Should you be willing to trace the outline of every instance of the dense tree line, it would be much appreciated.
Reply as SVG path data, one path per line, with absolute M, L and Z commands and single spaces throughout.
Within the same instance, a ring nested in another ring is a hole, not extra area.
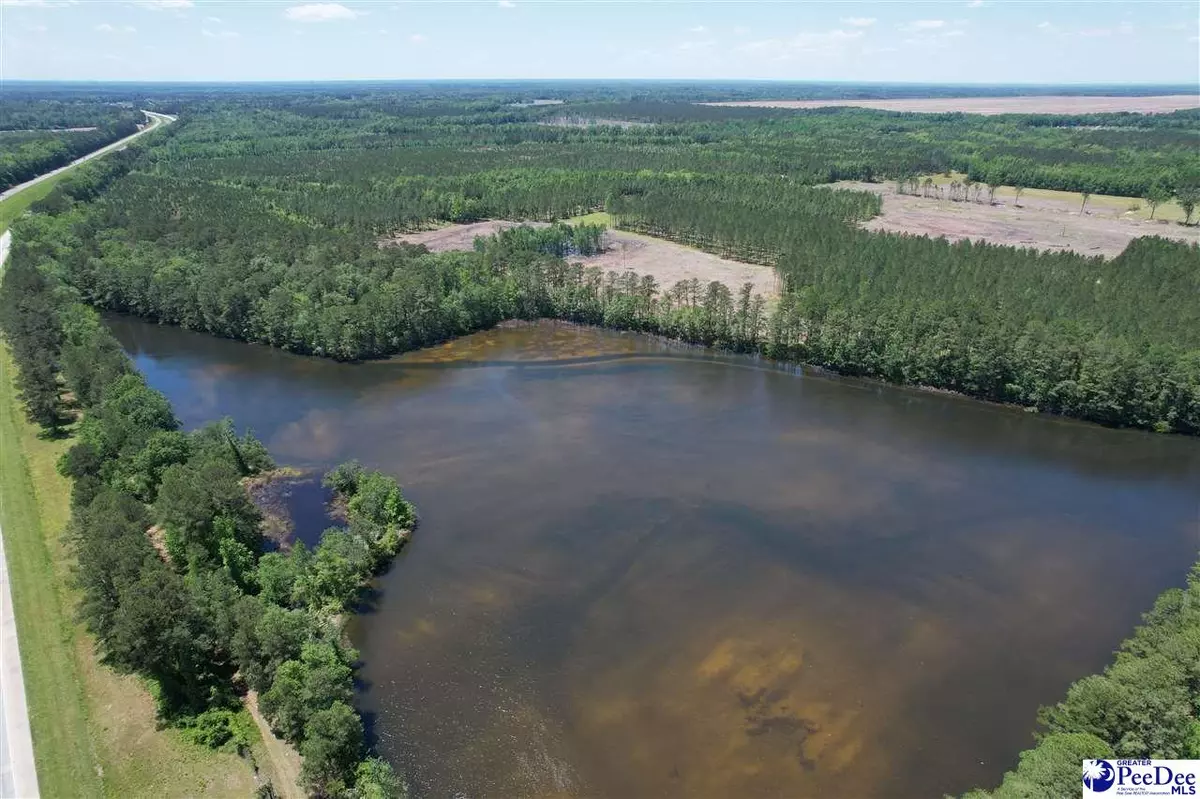
M 861 231 L 851 224 L 877 212 L 879 199 L 869 193 L 810 188 L 784 178 L 526 170 L 478 176 L 397 179 L 394 185 L 417 186 L 393 204 L 360 197 L 364 205 L 323 204 L 321 187 L 292 192 L 194 179 L 178 180 L 135 169 L 90 204 L 65 195 L 50 212 L 27 219 L 19 246 L 97 305 L 224 336 L 344 359 L 379 357 L 483 329 L 504 319 L 546 316 L 661 333 L 692 341 L 829 367 L 839 372 L 946 389 L 1100 422 L 1190 433 L 1200 432 L 1200 321 L 1196 246 L 1156 239 L 1139 239 L 1115 260 Z M 595 230 L 582 249 L 569 226 L 509 232 L 472 253 L 431 254 L 418 247 L 377 247 L 371 231 L 390 223 L 418 224 L 420 218 L 467 220 L 488 216 L 552 219 L 576 213 L 597 200 L 615 213 L 618 224 L 744 260 L 777 266 L 785 294 L 771 313 L 749 296 L 744 303 L 722 286 L 655 287 L 636 276 L 598 276 L 558 260 L 595 247 Z
M 974 790 L 963 799 L 1051 799 L 1075 795 L 1080 791 L 1080 760 L 1106 758 L 1153 759 L 1200 759 L 1200 563 L 1191 570 L 1185 589 L 1171 589 L 1160 596 L 1133 636 L 1121 645 L 1112 664 L 1101 674 L 1086 677 L 1074 683 L 1061 703 L 1040 710 L 1037 747 L 1022 753 L 1017 770 L 1005 774 L 1002 784 L 994 791 Z
M 501 103 L 383 99 L 319 99 L 274 105 L 218 104 L 176 126 L 167 150 L 171 170 L 218 180 L 265 179 L 274 183 L 304 181 L 354 185 L 358 190 L 386 185 L 388 176 L 456 174 L 529 167 L 572 170 L 673 171 L 787 176 L 809 184 L 847 179 L 870 180 L 957 170 L 991 183 L 1142 197 L 1156 183 L 1173 192 L 1200 173 L 1198 111 L 1183 111 L 1161 115 L 1108 114 L 1079 117 L 1022 115 L 912 114 L 852 108 L 831 108 L 802 111 L 712 107 L 683 102 L 568 103 L 564 106 L 517 107 Z M 622 125 L 585 126 L 554 124 L 562 117 L 619 121 Z
M 252 107 L 267 105 L 304 108 L 312 106 L 314 96 L 336 113 L 344 113 L 337 103 L 406 103 L 473 102 L 509 104 L 549 98 L 599 102 L 656 101 L 692 102 L 765 99 L 883 99 L 937 97 L 1005 97 L 1059 95 L 1090 96 L 1148 96 L 1189 93 L 1195 88 L 1187 84 L 1163 84 L 1013 85 L 886 83 L 842 83 L 794 81 L 594 80 L 562 79 L 532 80 L 495 79 L 474 81 L 376 80 L 264 84 L 249 91 L 244 85 L 221 83 L 175 83 L 160 81 L 146 83 L 46 82 L 6 80 L 6 98 L 10 103 L 74 105 L 121 104 L 142 108 L 168 103 L 203 109 L 214 103 L 237 103 Z
M 89 127 L 105 127 L 130 119 L 141 122 L 142 116 L 137 110 L 134 104 L 125 99 L 106 101 L 98 100 L 92 92 L 77 96 L 49 91 L 43 86 L 31 93 L 8 84 L 5 93 L 5 112 L 0 120 L 0 131 L 37 131 Z
M 19 134 L 0 134 L 0 191 L 4 190 L 71 162 L 77 158 L 136 132 L 144 115 L 137 113 L 124 115 L 118 120 L 89 131 L 71 131 L 33 135 Z
M 1066 252 L 1048 253 L 967 241 L 957 242 L 820 225 L 806 229 L 781 205 L 734 196 L 728 198 L 658 193 L 648 200 L 620 198 L 612 204 L 620 225 L 685 242 L 744 260 L 775 263 L 786 285 L 784 297 L 769 323 L 770 334 L 761 349 L 771 357 L 823 365 L 842 373 L 948 389 L 991 400 L 1015 403 L 1103 423 L 1200 433 L 1200 305 L 1194 300 L 1200 287 L 1198 247 L 1158 238 L 1139 238 L 1111 262 Z
M 313 796 L 382 799 L 404 795 L 405 786 L 384 761 L 366 755 L 362 721 L 352 707 L 355 652 L 344 642 L 338 619 L 353 608 L 367 580 L 387 566 L 415 525 L 415 513 L 392 478 L 348 463 L 330 473 L 327 482 L 346 507 L 347 527 L 328 530 L 312 552 L 299 543 L 286 552 L 265 552 L 260 515 L 242 482 L 274 467 L 263 445 L 248 434 L 238 436 L 228 420 L 183 433 L 166 398 L 146 384 L 91 308 L 72 301 L 72 292 L 21 257 L 5 270 L 0 288 L 0 324 L 18 365 L 18 377 L 30 417 L 54 435 L 68 417 L 81 413 L 75 444 L 62 457 L 58 469 L 73 480 L 72 515 L 67 535 L 77 558 L 76 578 L 81 595 L 79 611 L 107 665 L 149 679 L 162 718 L 200 744 L 233 747 L 245 755 L 251 733 L 240 709 L 240 695 L 247 690 L 259 693 L 259 707 L 274 729 L 301 751 L 303 783 Z
M 836 191 L 794 185 L 784 179 L 759 181 L 689 180 L 659 180 L 647 188 L 611 196 L 605 206 L 622 228 L 672 240 L 746 262 L 773 265 L 793 246 L 808 247 L 820 239 L 845 236 L 851 223 L 869 220 L 881 211 L 881 197 L 871 192 Z

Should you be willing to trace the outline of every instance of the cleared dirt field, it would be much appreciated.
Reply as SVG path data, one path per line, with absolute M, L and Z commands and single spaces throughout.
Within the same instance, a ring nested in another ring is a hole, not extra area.
M 773 268 L 734 261 L 681 245 L 647 236 L 621 231 L 608 231 L 605 235 L 606 252 L 593 256 L 567 259 L 573 262 L 581 262 L 589 266 L 598 266 L 607 271 L 631 271 L 654 276 L 662 288 L 669 288 L 679 281 L 695 278 L 706 284 L 712 281 L 722 282 L 736 294 L 747 281 L 753 285 L 753 291 L 769 299 L 779 294 L 779 282 Z
M 773 268 L 741 263 L 667 241 L 628 232 L 610 230 L 605 233 L 605 253 L 586 257 L 570 257 L 568 261 L 620 272 L 631 270 L 642 275 L 653 275 L 662 288 L 669 288 L 679 281 L 695 278 L 706 284 L 715 280 L 726 284 L 735 294 L 747 282 L 753 284 L 755 292 L 767 298 L 775 298 L 780 290 Z M 431 251 L 470 250 L 477 236 L 486 236 L 521 223 L 505 221 L 490 221 L 464 225 L 456 225 L 434 230 L 394 237 L 389 241 L 425 244 Z
M 1166 113 L 1178 110 L 1200 107 L 1200 95 L 1168 95 L 1135 97 L 1113 96 L 1070 96 L 1048 95 L 1044 96 L 1010 97 L 925 98 L 886 100 L 779 100 L 712 102 L 704 105 L 800 109 L 836 106 L 850 106 L 892 111 L 933 113 L 960 112 L 987 115 L 1016 113 L 1073 114 L 1108 112 Z
M 424 244 L 431 252 L 438 252 L 473 249 L 474 238 L 490 236 L 500 231 L 524 224 L 536 227 L 544 226 L 545 223 L 491 220 L 472 224 L 450 225 L 422 232 L 400 235 L 387 239 L 383 243 L 399 243 Z
M 950 201 L 896 193 L 894 184 L 876 184 L 841 182 L 838 187 L 871 191 L 883 196 L 883 213 L 865 225 L 866 229 L 939 236 L 954 240 L 969 239 L 1044 250 L 1071 250 L 1087 255 L 1117 256 L 1133 238 L 1154 235 L 1194 242 L 1200 241 L 1200 228 L 1183 226 L 1173 221 L 1144 219 L 1146 209 L 1128 210 L 1139 201 L 1128 198 L 1091 197 L 1083 215 L 1079 214 L 1081 198 L 1071 193 L 1027 190 L 1022 195 L 1018 207 L 1011 189 L 998 189 L 994 204 Z

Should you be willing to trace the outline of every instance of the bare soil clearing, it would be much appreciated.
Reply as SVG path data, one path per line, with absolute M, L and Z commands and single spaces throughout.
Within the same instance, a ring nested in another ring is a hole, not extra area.
M 769 299 L 778 297 L 780 287 L 774 268 L 734 261 L 682 245 L 631 232 L 610 230 L 605 233 L 604 240 L 605 252 L 589 257 L 573 257 L 568 260 L 602 268 L 606 271 L 622 272 L 630 270 L 642 275 L 652 275 L 663 289 L 670 288 L 680 281 L 696 278 L 705 284 L 714 281 L 722 282 L 735 294 L 747 283 L 752 283 L 754 294 L 760 294 Z
M 737 262 L 675 243 L 624 231 L 610 230 L 604 234 L 605 252 L 591 256 L 575 256 L 568 258 L 569 262 L 599 267 L 604 270 L 622 272 L 630 270 L 642 275 L 652 275 L 663 289 L 669 288 L 679 281 L 695 278 L 706 284 L 712 281 L 722 282 L 735 294 L 747 282 L 752 284 L 755 292 L 769 299 L 779 294 L 779 282 L 773 268 Z M 507 221 L 489 221 L 471 224 L 458 225 L 394 237 L 385 243 L 405 242 L 426 245 L 431 251 L 470 250 L 477 236 L 487 236 L 522 223 Z M 540 226 L 546 223 L 523 223 Z
M 605 118 L 561 116 L 540 121 L 536 124 L 544 126 L 578 128 L 603 127 L 616 127 L 625 129 L 651 127 L 653 123 L 641 121 Z
M 497 220 L 490 220 L 468 224 L 453 224 L 426 231 L 399 235 L 383 240 L 382 244 L 395 244 L 399 243 L 422 244 L 433 252 L 472 250 L 475 238 L 491 236 L 498 232 L 522 225 L 528 225 L 536 227 L 543 226 L 547 223 Z
M 1200 228 L 1161 220 L 1150 221 L 1128 208 L 1139 201 L 1129 198 L 1123 202 L 1107 202 L 1110 198 L 1091 198 L 1084 213 L 1080 215 L 1081 198 L 1066 192 L 1024 192 L 1017 206 L 1011 187 L 998 190 L 994 204 L 950 201 L 896 193 L 894 184 L 843 182 L 836 187 L 876 192 L 883 197 L 883 213 L 863 226 L 867 229 L 945 237 L 951 240 L 969 239 L 1049 251 L 1070 250 L 1083 254 L 1116 257 L 1134 238 L 1153 235 L 1193 242 L 1200 242 Z
M 934 113 L 960 112 L 987 115 L 1018 113 L 1059 114 L 1076 114 L 1109 112 L 1168 113 L 1173 111 L 1200 107 L 1200 95 L 1120 96 L 1077 96 L 1047 95 L 1042 96 L 941 98 L 919 98 L 884 100 L 772 100 L 715 102 L 702 104 L 716 106 L 803 109 L 840 106 L 869 108 L 888 111 Z

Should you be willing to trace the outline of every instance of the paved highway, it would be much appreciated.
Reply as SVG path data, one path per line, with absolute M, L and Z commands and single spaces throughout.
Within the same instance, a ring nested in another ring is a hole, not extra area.
M 41 175 L 26 182 L 13 187 L 0 194 L 0 201 L 82 163 L 105 154 L 114 150 L 123 148 L 132 140 L 162 125 L 175 121 L 176 117 L 142 110 L 149 120 L 148 124 L 138 132 L 85 155 L 73 161 L 69 164 Z
M 39 793 L 17 635 L 17 625 L 13 610 L 9 575 L 3 547 L 3 530 L 0 528 L 0 799 L 38 799 Z M 132 135 L 85 155 L 69 164 L 14 187 L 0 194 L 2 200 L 79 164 L 125 146 L 133 139 L 176 119 L 171 116 L 144 111 L 150 121 L 143 129 Z M 0 270 L 6 261 L 11 247 L 11 231 L 5 231 L 0 237 Z M 5 499 L 0 495 L 0 508 Z

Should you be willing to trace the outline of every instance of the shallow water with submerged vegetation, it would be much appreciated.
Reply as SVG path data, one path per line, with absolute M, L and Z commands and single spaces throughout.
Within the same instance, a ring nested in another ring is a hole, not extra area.
M 1161 590 L 1179 584 L 1195 556 L 1200 456 L 1196 440 L 1098 428 L 947 396 L 770 368 L 758 362 L 676 347 L 648 337 L 551 324 L 504 327 L 386 362 L 339 364 L 115 317 L 111 329 L 188 427 L 226 414 L 253 428 L 279 462 L 320 469 L 351 457 L 395 475 L 422 512 L 422 532 L 380 580 L 374 607 L 350 628 L 365 662 L 359 705 L 371 720 L 380 751 L 407 773 L 418 796 L 930 796 L 996 782 L 1030 739 L 1036 707 L 1059 699 L 1070 681 L 1100 668 Z M 323 529 L 320 496 L 293 493 L 298 538 Z

